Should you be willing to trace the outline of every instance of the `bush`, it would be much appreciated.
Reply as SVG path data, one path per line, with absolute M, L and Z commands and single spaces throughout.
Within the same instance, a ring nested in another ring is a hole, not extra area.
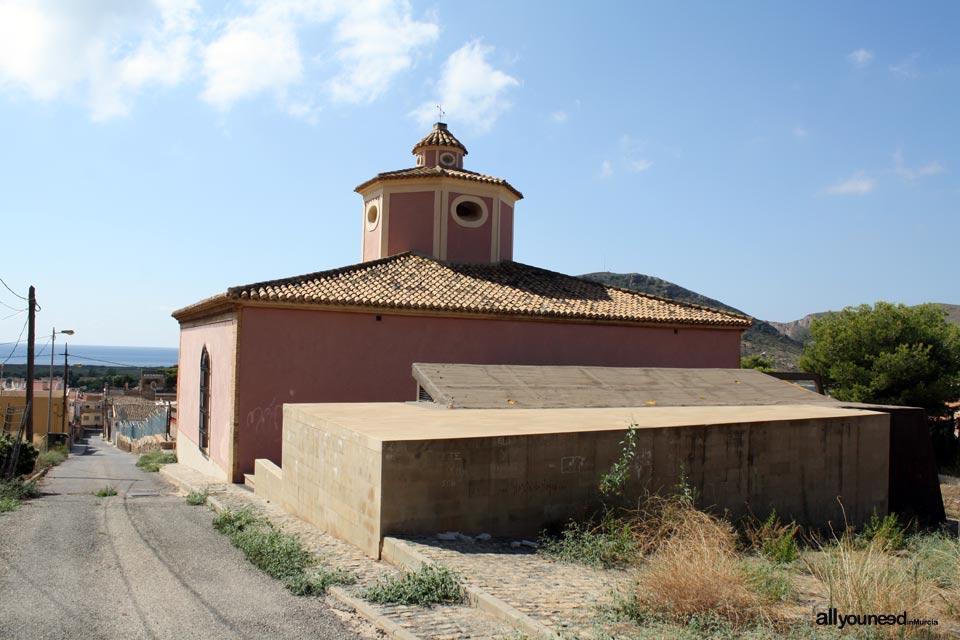
M 175 463 L 177 462 L 176 454 L 168 451 L 156 451 L 142 454 L 137 461 L 136 466 L 148 472 L 158 472 L 161 465 Z
M 619 518 L 608 512 L 598 525 L 570 521 L 558 538 L 540 537 L 540 553 L 562 562 L 577 563 L 600 568 L 622 567 L 637 559 L 639 552 L 631 522 L 624 518 Z
M 31 473 L 34 469 L 37 458 L 39 454 L 38 449 L 31 443 L 21 441 L 19 451 L 17 464 L 14 473 L 17 476 L 22 476 Z M 16 437 L 10 433 L 0 432 L 0 460 L 5 462 L 8 456 L 12 454 L 16 441 Z
M 20 501 L 16 499 L 7 497 L 0 497 L 0 513 L 14 511 L 20 507 Z
M 371 602 L 382 604 L 404 604 L 430 607 L 435 604 L 459 604 L 465 601 L 466 594 L 461 577 L 443 565 L 423 564 L 417 571 L 404 573 L 381 580 L 364 591 L 363 597 Z

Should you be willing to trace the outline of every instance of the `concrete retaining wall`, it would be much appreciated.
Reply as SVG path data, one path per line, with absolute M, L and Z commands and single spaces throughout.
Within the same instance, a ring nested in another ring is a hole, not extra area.
M 751 512 L 763 518 L 774 507 L 783 517 L 806 524 L 843 526 L 844 518 L 853 525 L 867 520 L 873 510 L 888 512 L 889 416 L 873 412 L 798 406 L 547 410 L 446 410 L 391 403 L 360 405 L 285 405 L 284 410 L 284 449 L 282 473 L 265 461 L 257 461 L 256 493 L 277 500 L 287 510 L 378 557 L 384 534 L 429 534 L 445 530 L 534 537 L 542 528 L 582 516 L 597 506 L 599 477 L 620 457 L 626 425 L 642 416 L 626 494 L 635 498 L 647 491 L 674 491 L 682 472 L 702 497 L 701 503 L 737 517 Z

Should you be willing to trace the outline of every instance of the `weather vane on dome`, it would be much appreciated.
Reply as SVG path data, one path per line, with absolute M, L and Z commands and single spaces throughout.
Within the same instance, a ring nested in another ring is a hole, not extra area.
M 440 104 L 438 104 L 437 106 L 436 104 L 438 111 L 438 122 L 442 123 L 445 112 L 442 108 Z

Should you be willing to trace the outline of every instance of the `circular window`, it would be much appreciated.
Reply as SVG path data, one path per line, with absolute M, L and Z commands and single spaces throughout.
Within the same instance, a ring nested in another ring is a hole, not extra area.
M 447 166 L 453 166 L 456 160 L 455 156 L 451 153 L 445 152 L 440 155 L 440 164 Z
M 487 209 L 481 199 L 468 196 L 460 196 L 451 205 L 453 216 L 457 223 L 462 226 L 473 227 L 479 227 L 487 220 Z
M 368 207 L 366 217 L 367 224 L 369 228 L 373 228 L 376 226 L 379 219 L 379 212 L 378 208 L 375 204 Z
M 420 167 L 424 165 L 424 158 L 422 154 L 418 154 L 416 157 L 416 166 Z

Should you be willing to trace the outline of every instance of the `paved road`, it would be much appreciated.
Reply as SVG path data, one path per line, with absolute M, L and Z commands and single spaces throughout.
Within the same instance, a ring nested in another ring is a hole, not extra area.
M 95 436 L 79 446 L 67 461 L 50 472 L 43 484 L 44 497 L 27 502 L 17 511 L 0 515 L 0 637 L 5 639 L 86 638 L 120 639 L 295 638 L 355 638 L 369 635 L 364 628 L 351 622 L 346 614 L 332 610 L 327 600 L 291 596 L 278 582 L 258 572 L 211 526 L 212 514 L 208 508 L 188 506 L 158 474 L 144 472 L 134 467 L 135 457 L 112 448 Z M 93 493 L 109 484 L 119 492 L 116 497 L 98 498 Z

